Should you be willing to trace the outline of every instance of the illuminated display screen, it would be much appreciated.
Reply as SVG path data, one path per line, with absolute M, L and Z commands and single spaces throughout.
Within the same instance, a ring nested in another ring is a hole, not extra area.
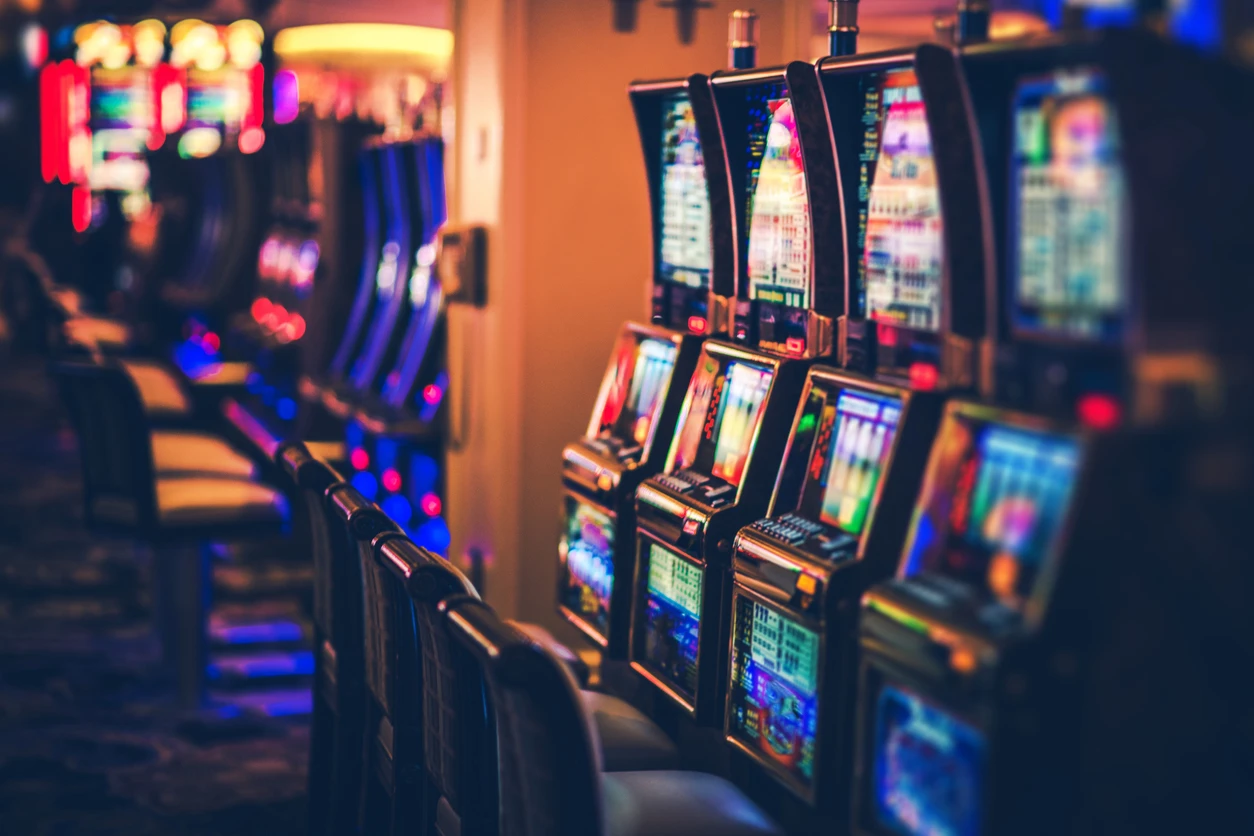
M 774 374 L 770 368 L 739 360 L 729 361 L 724 370 L 717 359 L 705 355 L 691 382 L 674 450 L 674 469 L 692 468 L 721 479 L 734 486 L 740 483 L 763 412 Z
M 1077 442 L 1071 437 L 1038 432 L 1007 425 L 950 416 L 937 439 L 918 512 L 906 567 L 907 576 L 924 571 L 942 574 L 987 592 L 993 599 L 1014 610 L 1021 610 L 1045 559 L 1049 556 L 1069 506 L 1080 456 Z
M 792 777 L 808 787 L 813 780 L 817 721 L 818 666 L 820 641 L 817 633 L 772 608 L 738 594 L 735 600 L 731 669 L 732 673 L 729 729 L 734 737 L 760 753 Z
M 669 385 L 677 354 L 677 348 L 671 341 L 654 338 L 636 339 L 628 335 L 619 345 L 600 420 L 600 430 L 622 440 L 643 444 L 648 442 Z
M 904 688 L 889 685 L 882 688 L 877 699 L 873 756 L 873 799 L 876 818 L 891 831 L 906 836 L 980 836 L 985 764 L 985 742 L 983 736 L 972 726 L 935 707 Z
M 559 547 L 562 569 L 559 603 L 580 616 L 603 636 L 608 636 L 610 603 L 613 585 L 615 529 L 614 520 L 605 511 L 568 496 L 565 501 L 566 520 Z
M 89 179 L 92 190 L 114 190 L 135 193 L 146 188 L 150 176 L 146 155 L 153 119 L 150 73 L 143 68 L 93 68 L 91 75 L 91 110 L 90 114 L 92 157 Z
M 644 661 L 679 690 L 690 696 L 695 694 L 697 683 L 697 663 L 702 595 L 703 569 L 668 549 L 657 544 L 650 544 L 647 562 L 647 577 L 645 593 L 645 620 Z
M 698 288 L 708 288 L 712 262 L 712 227 L 710 203 L 702 149 L 690 101 L 686 93 L 667 98 L 663 105 L 661 146 L 660 223 L 659 273 L 661 279 Z
M 942 316 L 942 223 L 936 174 L 925 107 L 913 69 L 901 69 L 868 75 L 863 82 L 864 147 L 860 157 L 858 242 L 861 252 L 859 286 L 865 289 L 866 317 L 919 330 L 938 331 Z
M 846 389 L 838 393 L 834 404 L 829 401 L 825 405 L 810 464 L 802 507 L 804 513 L 816 505 L 818 519 L 855 536 L 860 535 L 871 510 L 879 483 L 888 464 L 901 412 L 901 401 L 896 398 Z
M 1015 321 L 1019 327 L 1049 334 L 1090 339 L 1114 339 L 1120 336 L 1127 302 L 1125 282 L 1125 187 L 1120 162 L 1117 124 L 1103 77 L 1092 70 L 1021 82 L 1015 98 L 1012 184 Z
M 748 162 L 746 225 L 748 232 L 748 273 L 750 298 L 800 308 L 808 308 L 811 265 L 811 220 L 803 159 L 793 107 L 783 83 L 762 88 L 763 95 L 753 97 L 749 103 Z

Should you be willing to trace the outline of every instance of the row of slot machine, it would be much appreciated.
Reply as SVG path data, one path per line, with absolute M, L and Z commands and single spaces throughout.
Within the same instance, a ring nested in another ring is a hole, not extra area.
M 1242 332 L 1254 308 L 1242 254 L 1251 211 L 1250 170 L 1222 150 L 1252 138 L 1249 77 L 1140 29 L 1053 33 L 1024 40 L 858 55 L 635 84 L 629 90 L 645 155 L 655 221 L 651 323 L 623 326 L 585 436 L 564 449 L 558 610 L 602 650 L 606 687 L 636 696 L 681 742 L 718 740 L 723 755 L 684 755 L 730 773 L 791 831 L 957 835 L 1064 831 L 1084 815 L 1100 829 L 1150 833 L 1165 805 L 1198 810 L 1174 794 L 1240 770 L 1240 758 L 1172 761 L 1164 729 L 1206 722 L 1170 716 L 1166 705 L 1207 705 L 1198 693 L 1233 693 L 1206 676 L 1191 684 L 1145 647 L 1170 632 L 1177 649 L 1201 613 L 1222 611 L 1226 584 L 1253 590 L 1242 536 L 1207 515 L 1230 514 L 1250 498 L 1250 473 L 1207 483 L 1207 455 L 1250 463 L 1241 384 L 1251 359 Z M 1246 714 L 1223 700 L 1200 739 L 1219 740 Z M 1213 585 L 1166 579 L 1182 552 L 1212 573 Z M 1228 638 L 1236 659 L 1251 659 L 1248 635 Z M 961 32 L 986 32 L 986 20 L 960 16 Z M 845 30 L 833 37 L 833 54 L 853 39 Z M 1144 688 L 1172 694 L 1151 706 Z M 1226 617 L 1250 626 L 1231 600 Z
M 272 450 L 284 439 L 300 438 L 347 465 L 349 480 L 424 546 L 445 554 L 450 536 L 442 513 L 443 453 L 442 405 L 448 382 L 444 353 L 445 293 L 435 269 L 437 238 L 447 219 L 442 140 L 437 130 L 381 134 L 354 120 L 324 120 L 276 131 L 276 141 L 289 151 L 276 162 L 274 220 L 259 251 L 257 293 L 237 325 L 250 365 L 245 396 L 227 401 L 226 417 L 261 449 Z

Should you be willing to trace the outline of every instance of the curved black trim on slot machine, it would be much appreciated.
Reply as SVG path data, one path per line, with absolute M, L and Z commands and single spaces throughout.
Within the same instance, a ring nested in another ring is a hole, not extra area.
M 385 240 L 385 219 L 386 211 L 383 207 L 383 191 L 379 181 L 381 174 L 379 166 L 382 154 L 378 147 L 363 150 L 359 158 L 358 171 L 361 182 L 364 234 L 358 287 L 347 322 L 338 347 L 329 367 L 327 376 L 333 381 L 346 380 L 353 360 L 360 351 L 367 336 L 366 324 L 372 317 L 372 311 L 377 299 L 376 276 Z
M 678 330 L 690 330 L 690 317 L 699 317 L 705 321 L 704 329 L 696 332 L 703 336 L 725 334 L 728 326 L 728 307 L 735 294 L 736 278 L 736 241 L 726 158 L 708 77 L 700 73 L 680 79 L 632 82 L 628 89 L 646 166 L 652 221 L 653 258 L 652 323 Z M 690 289 L 657 279 L 661 274 L 662 175 L 661 166 L 662 100 L 673 95 L 685 95 L 691 107 L 701 150 L 711 218 L 711 267 L 708 287 L 703 298 L 696 298 Z
M 841 186 L 823 91 L 814 65 L 796 60 L 783 67 L 713 73 L 710 80 L 726 153 L 732 198 L 731 226 L 737 245 L 735 313 L 731 337 L 737 343 L 760 347 L 787 357 L 811 359 L 831 355 L 835 350 L 835 324 L 845 312 L 846 260 Z M 727 142 L 727 135 L 742 135 L 749 119 L 742 91 L 747 87 L 782 83 L 787 100 L 791 101 L 807 194 L 810 231 L 807 288 L 809 303 L 805 308 L 749 299 L 749 230 L 744 216 L 752 198 L 748 193 L 747 148 Z

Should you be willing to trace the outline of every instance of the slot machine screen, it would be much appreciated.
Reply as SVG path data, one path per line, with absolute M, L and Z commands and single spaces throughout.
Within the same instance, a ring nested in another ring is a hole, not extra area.
M 639 340 L 629 337 L 619 345 L 612 379 L 605 399 L 600 422 L 600 433 L 608 433 L 618 439 L 644 445 L 650 440 L 673 371 L 678 349 L 671 341 L 647 337 Z
M 691 468 L 718 478 L 734 486 L 740 483 L 765 406 L 774 375 L 773 369 L 745 361 L 730 360 L 723 369 L 718 360 L 707 355 L 691 381 L 686 408 L 675 443 L 672 469 Z
M 684 93 L 669 97 L 663 102 L 661 146 L 660 225 L 658 262 L 660 279 L 696 288 L 708 288 L 712 266 L 712 220 L 702 147 L 689 97 Z
M 606 511 L 572 497 L 566 497 L 566 518 L 559 549 L 563 570 L 560 592 L 560 603 L 581 617 L 603 637 L 608 636 L 610 603 L 614 577 L 615 521 Z
M 811 519 L 816 518 L 853 536 L 861 534 L 874 502 L 880 481 L 888 465 L 902 409 L 902 401 L 898 398 L 843 388 L 834 398 L 829 394 L 822 413 L 799 510 Z
M 695 694 L 697 683 L 697 670 L 704 569 L 667 548 L 655 543 L 649 543 L 644 602 L 645 614 L 644 661 L 673 686 L 690 697 Z
M 811 260 L 811 219 L 803 158 L 793 106 L 783 83 L 752 89 L 749 99 L 746 208 L 749 298 L 799 308 L 809 307 Z
M 904 68 L 866 75 L 862 82 L 864 143 L 860 161 L 858 203 L 859 288 L 863 290 L 867 318 L 919 330 L 937 331 L 942 323 L 942 226 L 936 170 L 925 106 L 913 68 Z
M 146 69 L 132 67 L 111 69 L 97 67 L 91 71 L 90 113 L 92 152 L 90 183 L 92 190 L 114 190 L 136 194 L 147 187 L 149 172 L 146 154 L 153 121 L 153 114 L 150 75 Z
M 881 688 L 877 699 L 872 758 L 872 799 L 875 818 L 891 832 L 908 836 L 978 836 L 982 831 L 982 808 L 985 773 L 985 739 L 976 728 L 933 705 L 903 687 L 890 684 Z
M 818 666 L 820 641 L 818 633 L 789 616 L 746 596 L 736 594 L 734 612 L 729 729 L 732 736 L 807 788 L 813 781 L 817 723 Z
M 1013 318 L 1018 328 L 1054 336 L 1095 340 L 1112 340 L 1120 337 L 1127 304 L 1125 269 L 1125 193 L 1116 116 L 1108 98 L 1104 77 L 1094 70 L 1081 70 L 1021 82 L 1014 100 L 1014 149 L 1012 158 Z
M 950 415 L 937 439 L 915 520 L 905 570 L 907 577 L 922 571 L 944 575 L 985 593 L 988 597 L 1014 611 L 1021 611 L 1045 560 L 1050 556 L 1069 507 L 1080 458 L 1079 442 L 1070 436 L 1041 432 L 998 422 L 974 420 L 964 415 Z

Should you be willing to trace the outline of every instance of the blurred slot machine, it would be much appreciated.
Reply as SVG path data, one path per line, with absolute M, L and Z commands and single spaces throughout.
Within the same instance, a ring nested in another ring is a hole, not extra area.
M 727 339 L 705 342 L 687 390 L 663 472 L 646 480 L 637 491 L 636 563 L 629 656 L 632 668 L 654 687 L 663 700 L 659 708 L 699 726 L 722 728 L 730 627 L 732 542 L 738 529 L 764 515 L 810 361 L 833 353 L 836 322 L 844 312 L 844 269 L 838 185 L 819 78 L 815 66 L 796 62 L 783 68 L 718 72 L 710 79 L 732 190 L 731 210 L 716 216 L 715 237 L 726 236 L 735 244 L 738 283 Z M 756 33 L 734 32 L 733 56 L 737 45 L 756 42 Z M 737 13 L 732 25 L 756 28 L 756 18 Z
M 951 114 L 961 106 L 961 91 L 953 65 L 934 67 L 912 49 L 870 54 L 836 54 L 817 62 L 841 183 L 848 280 L 846 313 L 837 319 L 835 352 L 842 363 L 810 368 L 765 515 L 736 534 L 733 550 L 730 663 L 726 670 L 726 738 L 747 760 L 733 763 L 756 795 L 783 823 L 806 831 L 849 815 L 847 787 L 851 776 L 857 673 L 857 606 L 866 589 L 894 572 L 945 396 L 974 389 L 978 341 L 984 336 L 984 288 L 986 281 L 979 190 L 969 127 Z M 857 39 L 833 29 L 832 51 L 853 50 Z M 752 780 L 764 770 L 775 783 Z M 856 33 L 856 19 L 841 21 Z
M 974 46 L 959 52 L 929 47 L 919 50 L 918 64 L 955 62 L 966 84 L 965 119 L 978 128 L 996 275 L 982 402 L 954 400 L 945 407 L 894 579 L 872 588 L 862 601 L 853 801 L 855 834 L 1057 833 L 1117 822 L 1134 833 L 1221 819 L 1215 809 L 1200 813 L 1177 793 L 1180 781 L 1223 782 L 1224 766 L 1192 763 L 1195 780 L 1161 764 L 1191 761 L 1167 731 L 1162 739 L 1148 730 L 1184 721 L 1225 728 L 1232 714 L 1202 708 L 1225 698 L 1222 680 L 1182 677 L 1169 663 L 1145 658 L 1141 625 L 1166 618 L 1175 647 L 1197 651 L 1214 640 L 1185 625 L 1222 608 L 1224 584 L 1250 580 L 1237 557 L 1243 546 L 1214 532 L 1233 528 L 1233 497 L 1250 497 L 1249 478 L 1208 481 L 1201 463 L 1221 446 L 1234 461 L 1250 460 L 1248 431 L 1231 432 L 1249 406 L 1238 393 L 1250 358 L 1238 335 L 1254 304 L 1251 294 L 1223 279 L 1244 256 L 1237 216 L 1249 214 L 1249 172 L 1234 172 L 1216 155 L 1190 153 L 1197 136 L 1251 136 L 1248 81 L 1239 72 L 1146 32 L 1111 30 Z M 1221 582 L 1164 578 L 1199 536 L 1212 543 L 1197 565 L 1229 560 Z M 1139 683 L 1140 703 L 1102 670 L 1117 659 Z M 1193 160 L 1180 177 L 1160 178 L 1163 159 Z M 1195 506 L 1195 517 L 1177 515 L 1180 505 Z M 1114 729 L 1138 727 L 1132 738 Z
M 563 450 L 562 536 L 559 543 L 558 611 L 604 651 L 603 675 L 613 678 L 627 656 L 636 544 L 634 540 L 636 487 L 661 469 L 703 338 L 725 333 L 734 280 L 734 251 L 728 238 L 717 239 L 712 215 L 727 210 L 725 165 L 708 79 L 698 74 L 684 79 L 634 83 L 629 91 L 640 135 L 649 181 L 653 226 L 652 322 L 625 322 L 613 351 L 585 435 Z

